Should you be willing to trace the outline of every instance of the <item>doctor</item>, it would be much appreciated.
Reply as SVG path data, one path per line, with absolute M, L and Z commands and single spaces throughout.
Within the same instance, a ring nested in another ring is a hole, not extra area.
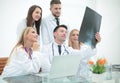
M 69 52 L 70 52 L 68 48 L 64 43 L 66 39 L 67 33 L 67 27 L 64 25 L 59 25 L 58 27 L 57 25 L 53 32 L 54 36 L 54 42 L 49 43 L 51 44 L 43 45 L 43 47 L 41 51 L 44 53 L 47 53 L 49 55 L 47 56 L 46 56 L 50 62 L 51 63 L 53 56 L 59 56 L 67 54 L 69 54 Z
M 67 26 L 65 25 L 58 25 L 60 26 L 56 26 L 53 32 L 54 36 L 54 42 L 51 43 L 47 45 L 44 45 L 41 51 L 44 53 L 46 53 L 46 56 L 47 58 L 50 62 L 51 64 L 53 56 L 60 56 L 69 54 L 72 55 L 77 55 L 81 56 L 80 64 L 79 67 L 78 71 L 77 75 L 78 74 L 80 78 L 88 80 L 89 80 L 91 79 L 87 79 L 91 77 L 91 72 L 87 63 L 90 58 L 94 55 L 96 54 L 96 49 L 92 49 L 89 47 L 85 45 L 84 45 L 80 47 L 82 48 L 77 50 L 67 46 L 64 42 L 65 42 L 67 34 Z M 95 36 L 98 42 L 101 40 L 100 34 L 98 32 L 97 34 L 99 35 Z M 61 47 L 61 51 L 60 49 Z
M 40 56 L 41 55 L 38 51 L 34 51 L 32 47 L 33 43 L 37 41 L 38 34 L 37 33 L 35 28 L 31 27 L 28 27 L 24 29 L 22 35 L 21 33 L 21 38 L 20 36 L 19 40 L 11 52 L 10 56 L 6 65 L 2 73 L 2 76 L 5 77 L 17 76 L 21 75 L 25 75 L 30 74 L 39 73 L 41 70 L 42 68 L 42 72 L 49 72 L 50 68 L 49 60 L 48 62 L 44 57 Z
M 61 9 L 62 11 L 62 4 L 60 0 L 50 0 L 50 10 L 51 14 L 50 14 L 44 18 L 42 19 L 41 24 L 41 31 L 42 41 L 43 45 L 49 44 L 50 43 L 54 41 L 53 33 L 50 32 L 53 32 L 54 28 L 58 25 L 65 24 L 68 26 L 70 25 L 68 23 L 66 18 L 65 20 L 63 16 L 62 18 L 61 12 L 62 14 Z
M 81 57 L 81 59 L 88 58 L 89 58 L 95 54 L 96 52 L 92 50 L 92 49 L 87 47 L 86 49 L 86 46 L 83 46 L 80 50 L 76 50 L 67 46 L 68 45 L 64 45 L 66 44 L 64 43 L 66 39 L 67 35 L 67 26 L 65 25 L 59 25 L 58 27 L 57 25 L 53 31 L 54 37 L 54 42 L 51 43 L 47 45 L 44 45 L 41 50 L 41 52 L 46 53 L 46 56 L 47 58 L 50 62 L 51 64 L 53 56 L 58 56 L 70 54 L 75 55 L 80 55 Z

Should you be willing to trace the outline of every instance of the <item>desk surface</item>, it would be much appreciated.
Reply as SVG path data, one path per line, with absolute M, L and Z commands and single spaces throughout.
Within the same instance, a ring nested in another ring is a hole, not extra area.
M 2 76 L 0 76 L 0 83 L 42 83 L 42 78 L 41 75 L 38 74 L 37 75 L 35 74 L 35 75 L 15 76 L 15 77 L 7 77 L 7 78 L 4 78 Z M 112 79 L 111 80 L 106 80 L 105 78 L 104 80 L 103 83 L 108 83 L 108 81 L 109 81 L 109 83 L 120 83 L 119 80 L 120 80 L 120 72 L 112 72 Z M 65 83 L 78 83 L 78 82 L 69 82 L 67 81 Z M 89 82 L 85 82 L 85 83 L 89 83 Z M 90 83 L 93 83 L 93 82 L 90 82 Z M 56 83 L 56 82 L 55 82 Z M 58 83 L 58 82 L 57 83 Z M 80 82 L 79 82 L 80 83 Z
M 7 78 L 0 77 L 0 83 L 42 83 L 42 81 L 41 77 L 34 75 L 23 75 L 25 76 L 21 76 L 9 77 L 5 77 Z

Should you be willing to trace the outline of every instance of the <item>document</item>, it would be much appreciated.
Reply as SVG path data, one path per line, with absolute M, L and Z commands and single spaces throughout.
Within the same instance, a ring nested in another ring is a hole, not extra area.
M 92 9 L 88 7 L 86 7 L 85 13 L 83 19 L 80 29 L 79 35 L 78 39 L 80 43 L 81 42 L 88 45 L 92 48 L 95 48 L 96 46 L 97 41 L 96 41 L 95 37 L 95 33 L 98 32 L 99 32 L 101 23 L 102 16 Z

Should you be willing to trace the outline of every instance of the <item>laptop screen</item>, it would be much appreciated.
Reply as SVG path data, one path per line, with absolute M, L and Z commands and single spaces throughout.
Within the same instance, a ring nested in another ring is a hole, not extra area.
M 74 55 L 66 55 L 64 56 L 54 56 L 53 59 L 50 72 L 49 75 L 49 79 L 58 78 L 68 76 L 76 75 L 79 67 L 80 61 L 80 56 Z

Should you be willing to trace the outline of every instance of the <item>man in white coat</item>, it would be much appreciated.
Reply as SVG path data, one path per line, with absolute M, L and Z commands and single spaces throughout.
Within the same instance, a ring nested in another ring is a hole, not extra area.
M 89 47 L 85 45 L 81 46 L 81 49 L 80 50 L 76 50 L 70 47 L 66 46 L 64 42 L 65 42 L 67 35 L 67 26 L 65 25 L 59 25 L 58 27 L 57 25 L 53 31 L 54 37 L 54 42 L 51 43 L 47 45 L 44 45 L 42 49 L 41 48 L 41 52 L 46 53 L 46 57 L 50 62 L 51 64 L 53 56 L 57 56 L 68 55 L 77 55 L 81 56 L 80 66 L 79 71 L 81 77 L 84 78 L 89 78 L 87 77 L 91 75 L 89 75 L 90 73 L 89 68 L 87 64 L 87 62 L 94 54 L 95 56 L 96 51 L 94 48 L 94 50 Z M 101 39 L 100 35 L 97 36 L 100 38 L 97 38 L 98 43 Z M 83 71 L 84 70 L 86 71 Z
M 61 15 L 61 9 L 62 9 L 61 5 L 61 1 L 59 0 L 51 0 L 50 4 L 50 8 L 51 14 L 42 19 L 41 27 L 41 31 L 42 43 L 43 45 L 48 44 L 54 41 L 53 33 L 50 32 L 53 32 L 54 28 L 58 25 L 64 24 L 67 25 L 68 28 L 68 23 L 67 22 Z

